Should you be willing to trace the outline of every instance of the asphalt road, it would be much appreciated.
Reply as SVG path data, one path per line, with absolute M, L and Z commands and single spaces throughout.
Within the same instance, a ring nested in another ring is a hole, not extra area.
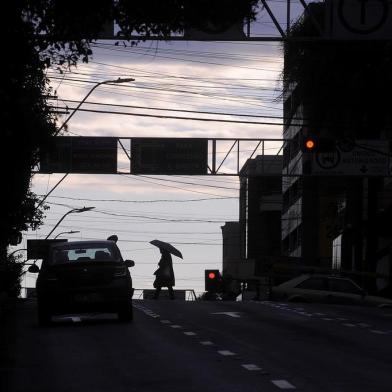
M 309 304 L 265 302 L 189 302 L 162 300 L 134 301 L 135 317 L 132 324 L 120 324 L 113 315 L 95 314 L 57 318 L 51 327 L 39 328 L 36 322 L 34 302 L 22 302 L 10 316 L 1 332 L 0 349 L 0 390 L 6 392 L 22 391 L 59 392 L 85 391 L 92 392 L 145 392 L 185 392 L 189 391 L 212 392 L 250 392 L 292 390 L 315 392 L 390 392 L 392 388 L 392 309 L 385 309 Z

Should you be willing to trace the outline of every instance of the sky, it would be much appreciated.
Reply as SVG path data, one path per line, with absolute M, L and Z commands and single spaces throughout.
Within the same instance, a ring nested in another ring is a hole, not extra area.
M 99 41 L 92 45 L 93 56 L 89 64 L 83 64 L 62 75 L 54 69 L 48 72 L 56 99 L 52 100 L 52 105 L 60 111 L 67 107 L 70 114 L 96 83 L 107 80 L 132 77 L 136 81 L 118 85 L 100 85 L 79 109 L 126 113 L 98 113 L 78 110 L 69 122 L 66 136 L 108 136 L 124 138 L 124 145 L 129 148 L 126 138 L 141 137 L 266 138 L 282 138 L 281 74 L 283 61 L 281 43 L 273 42 L 234 42 L 152 41 L 142 42 L 136 47 L 112 41 Z M 160 253 L 149 241 L 158 239 L 172 243 L 182 252 L 184 259 L 173 257 L 177 289 L 192 289 L 199 293 L 204 291 L 204 269 L 222 269 L 222 241 L 221 226 L 228 221 L 239 221 L 239 184 L 237 176 L 157 176 L 69 174 L 47 199 L 49 209 L 40 230 L 24 232 L 23 241 L 17 248 L 26 248 L 26 240 L 44 238 L 67 211 L 74 208 L 95 206 L 93 211 L 68 215 L 51 236 L 73 240 L 106 239 L 109 235 L 118 234 L 118 244 L 124 259 L 133 259 L 135 264 L 131 271 L 135 289 L 151 288 Z M 32 191 L 43 196 L 51 190 L 64 174 L 34 174 L 32 181 Z M 256 144 L 241 144 L 241 166 L 250 155 Z M 252 28 L 252 32 L 273 31 L 271 22 L 257 22 Z M 264 152 L 275 155 L 281 146 L 276 143 L 266 143 Z M 27 273 L 21 286 L 34 286 L 35 275 Z M 123 153 L 120 157 L 119 169 L 129 170 L 129 161 Z M 217 148 L 220 159 L 226 154 L 229 143 L 220 143 Z M 222 168 L 230 171 L 235 159 L 231 154 Z M 189 117 L 194 120 L 151 117 L 155 115 Z M 69 114 L 58 116 L 59 127 Z M 201 121 L 202 118 L 225 120 L 225 122 Z M 70 230 L 79 231 L 74 234 L 59 234 Z M 225 113 L 208 115 L 200 112 Z

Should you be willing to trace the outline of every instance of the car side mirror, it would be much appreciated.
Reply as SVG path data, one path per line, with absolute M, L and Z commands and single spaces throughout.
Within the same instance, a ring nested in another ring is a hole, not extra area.
M 40 269 L 36 264 L 32 264 L 30 267 L 29 265 L 28 272 L 33 273 L 37 273 L 41 270 Z
M 132 260 L 125 260 L 125 264 L 127 268 L 133 267 L 135 266 L 135 262 Z

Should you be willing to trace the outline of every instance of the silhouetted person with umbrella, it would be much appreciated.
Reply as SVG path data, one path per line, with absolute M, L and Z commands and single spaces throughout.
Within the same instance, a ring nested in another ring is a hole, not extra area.
M 153 273 L 156 277 L 153 285 L 156 289 L 153 299 L 158 299 L 160 292 L 162 287 L 167 287 L 168 289 L 169 295 L 171 299 L 175 299 L 174 294 L 173 286 L 175 286 L 175 278 L 173 269 L 172 260 L 170 252 L 164 249 L 160 248 L 161 258 L 158 264 L 158 269 Z
M 161 253 L 161 258 L 158 264 L 158 269 L 154 273 L 156 276 L 154 283 L 156 290 L 154 295 L 154 299 L 158 298 L 162 287 L 168 287 L 169 294 L 171 299 L 174 299 L 174 294 L 173 287 L 175 284 L 175 280 L 173 268 L 171 255 L 174 255 L 182 259 L 183 257 L 181 252 L 169 243 L 155 239 L 155 240 L 149 242 L 154 246 L 158 247 Z

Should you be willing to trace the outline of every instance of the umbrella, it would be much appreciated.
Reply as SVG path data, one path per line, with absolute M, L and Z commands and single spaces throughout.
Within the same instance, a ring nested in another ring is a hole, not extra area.
M 155 240 L 149 242 L 153 245 L 156 246 L 161 249 L 163 249 L 176 256 L 181 258 L 182 259 L 183 257 L 180 251 L 173 246 L 169 243 L 155 239 Z
M 114 241 L 116 244 L 118 240 L 118 236 L 116 235 L 112 235 L 108 237 L 107 240 L 112 241 Z

